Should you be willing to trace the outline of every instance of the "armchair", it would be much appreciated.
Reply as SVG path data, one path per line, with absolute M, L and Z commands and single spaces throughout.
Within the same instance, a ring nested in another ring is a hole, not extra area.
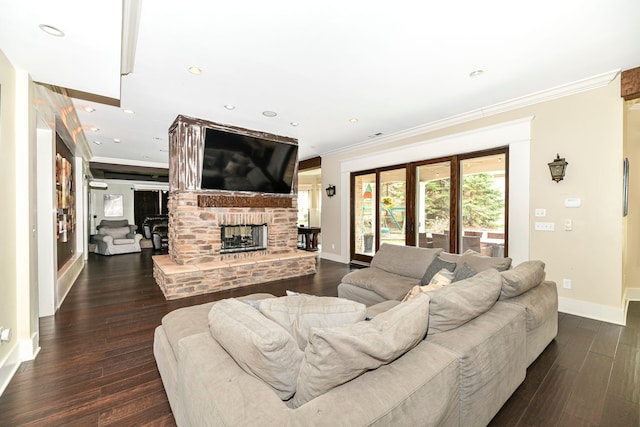
M 97 227 L 98 233 L 94 237 L 97 246 L 95 252 L 104 255 L 110 255 L 137 252 L 141 252 L 140 242 L 142 235 L 135 232 L 137 229 L 137 225 L 132 225 L 128 224 L 128 220 L 103 220 Z
M 166 215 L 148 216 L 143 222 L 143 229 L 144 237 L 151 240 L 155 250 L 167 249 L 168 245 L 168 216 Z

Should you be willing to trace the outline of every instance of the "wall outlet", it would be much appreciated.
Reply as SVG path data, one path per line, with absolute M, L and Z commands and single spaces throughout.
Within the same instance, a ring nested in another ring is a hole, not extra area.
M 534 212 L 535 217 L 545 217 L 546 215 L 546 209 L 540 208 L 536 208 Z
M 535 222 L 535 230 L 538 231 L 555 231 L 555 223 L 551 222 Z
M 563 283 L 562 281 L 563 287 L 565 289 L 571 289 L 572 285 L 572 281 L 569 279 L 563 279 Z

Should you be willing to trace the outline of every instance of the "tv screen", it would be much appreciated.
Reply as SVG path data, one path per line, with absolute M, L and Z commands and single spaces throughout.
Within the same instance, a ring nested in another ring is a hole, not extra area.
M 291 193 L 297 159 L 297 145 L 281 142 L 206 128 L 202 172 L 201 189 L 205 189 L 287 194 Z

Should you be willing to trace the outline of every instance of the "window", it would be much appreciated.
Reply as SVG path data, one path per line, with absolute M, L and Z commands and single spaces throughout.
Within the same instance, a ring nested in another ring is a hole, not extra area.
M 352 173 L 352 260 L 369 261 L 381 243 L 418 246 L 428 248 L 442 248 L 448 252 L 461 253 L 470 249 L 489 256 L 502 257 L 507 255 L 507 225 L 508 151 L 507 148 L 466 154 L 366 171 Z

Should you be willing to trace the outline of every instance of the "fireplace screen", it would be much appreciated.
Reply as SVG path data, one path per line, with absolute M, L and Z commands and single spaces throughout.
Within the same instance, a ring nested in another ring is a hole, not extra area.
M 221 238 L 222 244 L 221 249 L 221 253 L 230 253 L 266 250 L 267 242 L 267 224 L 259 225 L 221 225 Z

